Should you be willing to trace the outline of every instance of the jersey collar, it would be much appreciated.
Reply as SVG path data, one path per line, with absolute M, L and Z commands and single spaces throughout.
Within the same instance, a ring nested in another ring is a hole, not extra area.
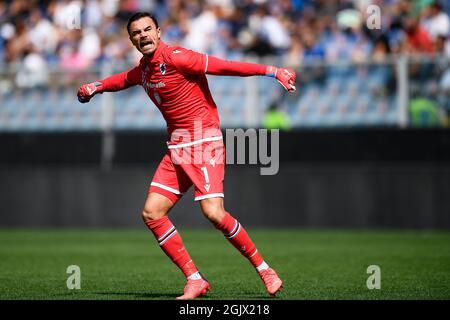
M 164 49 L 168 46 L 165 42 L 161 41 L 160 42 L 156 50 L 153 55 L 148 61 L 151 63 L 155 63 L 158 58 L 161 54 Z

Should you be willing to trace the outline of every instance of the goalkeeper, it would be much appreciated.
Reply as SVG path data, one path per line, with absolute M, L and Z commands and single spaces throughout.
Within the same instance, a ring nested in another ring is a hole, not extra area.
M 176 299 L 192 299 L 205 294 L 211 286 L 199 271 L 183 244 L 182 238 L 168 216 L 169 211 L 193 184 L 195 188 L 195 201 L 199 201 L 202 212 L 217 229 L 221 231 L 232 245 L 254 266 L 270 295 L 274 295 L 282 288 L 282 282 L 275 271 L 266 263 L 242 225 L 228 212 L 224 209 L 224 193 L 223 188 L 225 156 L 217 109 L 208 87 L 206 74 L 228 76 L 266 76 L 273 77 L 289 92 L 295 91 L 296 74 L 293 70 L 251 63 L 228 61 L 188 50 L 178 46 L 171 46 L 161 41 L 161 31 L 156 20 L 150 13 L 140 12 L 130 16 L 127 27 L 131 42 L 142 55 L 139 65 L 128 71 L 91 83 L 82 85 L 77 93 L 79 101 L 86 104 L 95 94 L 123 90 L 136 85 L 142 86 L 152 101 L 161 112 L 167 123 L 168 133 L 168 151 L 161 161 L 154 175 L 149 188 L 142 215 L 144 222 L 154 235 L 163 251 L 184 274 L 187 280 L 183 295 Z

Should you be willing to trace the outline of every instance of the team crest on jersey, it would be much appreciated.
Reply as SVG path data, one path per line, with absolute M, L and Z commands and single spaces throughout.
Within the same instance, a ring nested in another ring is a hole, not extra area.
M 163 76 L 166 72 L 166 67 L 165 63 L 161 63 L 163 64 L 160 64 L 160 71 Z

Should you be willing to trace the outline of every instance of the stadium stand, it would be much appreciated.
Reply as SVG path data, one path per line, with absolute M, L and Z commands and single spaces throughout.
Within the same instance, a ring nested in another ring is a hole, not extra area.
M 401 112 L 408 112 L 409 102 L 400 101 L 399 82 L 403 76 L 407 82 L 407 96 L 411 99 L 420 96 L 433 100 L 440 118 L 438 125 L 447 126 L 450 112 L 450 39 L 449 1 L 430 1 L 388 0 L 375 2 L 382 7 L 381 29 L 370 30 L 364 20 L 368 2 L 355 0 L 312 1 L 308 0 L 276 1 L 240 1 L 228 0 L 164 1 L 54 0 L 38 1 L 11 0 L 0 2 L 0 131 L 34 131 L 101 130 L 105 123 L 105 110 L 113 110 L 112 127 L 117 130 L 138 129 L 165 129 L 165 122 L 141 89 L 134 88 L 111 97 L 107 94 L 95 98 L 89 106 L 78 105 L 75 96 L 77 86 L 85 81 L 131 68 L 140 58 L 131 46 L 124 26 L 129 15 L 134 11 L 147 10 L 154 12 L 160 23 L 165 41 L 224 58 L 266 62 L 295 67 L 299 75 L 298 93 L 289 97 L 269 79 L 246 79 L 210 77 L 210 86 L 218 106 L 223 127 L 242 127 L 259 125 L 268 106 L 275 100 L 289 116 L 294 127 L 398 126 Z M 405 73 L 401 73 L 399 56 L 409 56 Z

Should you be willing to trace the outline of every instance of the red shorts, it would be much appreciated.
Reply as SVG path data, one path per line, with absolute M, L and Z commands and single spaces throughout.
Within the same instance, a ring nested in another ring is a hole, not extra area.
M 197 201 L 209 198 L 224 197 L 223 185 L 225 164 L 225 150 L 222 139 L 214 141 L 198 141 L 187 144 L 187 146 L 170 146 L 168 151 L 160 163 L 154 175 L 148 192 L 155 192 L 164 195 L 175 204 L 189 188 L 193 185 L 195 186 L 195 201 Z

